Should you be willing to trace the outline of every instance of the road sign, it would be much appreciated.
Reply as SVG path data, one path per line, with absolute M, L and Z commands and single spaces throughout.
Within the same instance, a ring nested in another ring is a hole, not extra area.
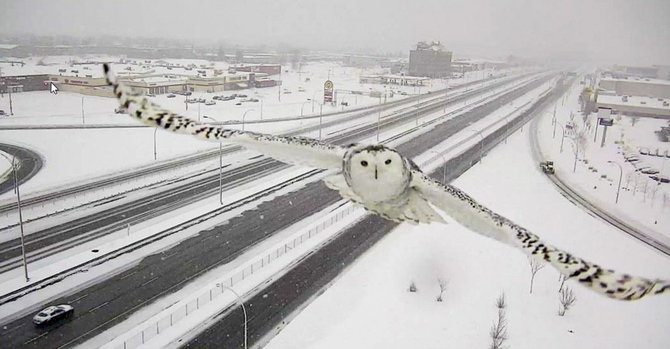
M 333 102 L 333 85 L 332 81 L 328 80 L 324 82 L 324 102 Z
M 612 126 L 613 124 L 613 119 L 611 118 L 599 118 L 599 125 L 606 126 Z

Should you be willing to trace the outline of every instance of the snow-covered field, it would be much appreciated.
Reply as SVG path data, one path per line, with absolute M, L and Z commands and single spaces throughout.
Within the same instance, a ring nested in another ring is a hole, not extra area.
M 530 266 L 524 255 L 515 249 L 472 233 L 452 221 L 447 226 L 438 224 L 415 226 L 403 224 L 365 254 L 328 289 L 303 311 L 268 344 L 267 348 L 366 348 L 373 347 L 396 348 L 478 348 L 491 346 L 489 331 L 497 317 L 496 299 L 504 292 L 506 298 L 507 348 L 666 348 L 670 337 L 667 327 L 670 305 L 669 297 L 651 297 L 635 302 L 624 302 L 605 298 L 569 281 L 565 284 L 575 291 L 576 304 L 562 317 L 557 315 L 559 308 L 559 274 L 549 266 L 537 272 L 532 295 L 530 292 Z M 490 208 L 538 234 L 548 242 L 606 267 L 650 278 L 670 279 L 670 259 L 658 253 L 588 214 L 565 199 L 539 170 L 531 156 L 526 128 L 489 153 L 482 163 L 469 170 L 453 183 Z M 442 302 L 435 301 L 440 292 L 438 278 L 447 283 Z M 419 290 L 415 293 L 407 292 L 412 281 Z

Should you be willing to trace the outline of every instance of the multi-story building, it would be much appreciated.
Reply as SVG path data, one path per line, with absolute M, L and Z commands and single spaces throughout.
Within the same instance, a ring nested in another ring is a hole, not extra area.
M 452 52 L 443 50 L 445 49 L 439 42 L 435 41 L 430 43 L 424 42 L 418 42 L 416 50 L 410 50 L 409 67 L 408 75 L 413 76 L 423 76 L 435 78 L 446 77 L 451 74 L 451 68 Z

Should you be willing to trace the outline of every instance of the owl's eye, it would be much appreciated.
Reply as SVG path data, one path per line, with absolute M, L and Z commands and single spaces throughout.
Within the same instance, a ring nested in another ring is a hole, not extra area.
M 391 159 L 387 159 L 385 162 L 386 165 L 389 165 L 391 163 Z
M 364 160 L 362 162 L 361 160 L 361 164 L 363 167 L 367 167 L 368 166 L 368 162 Z

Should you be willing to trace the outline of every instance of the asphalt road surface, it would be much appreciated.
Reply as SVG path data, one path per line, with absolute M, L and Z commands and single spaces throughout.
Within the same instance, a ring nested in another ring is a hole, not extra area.
M 29 149 L 9 144 L 0 143 L 0 151 L 12 155 L 16 158 L 16 163 L 20 165 L 16 174 L 19 180 L 19 184 L 23 183 L 34 176 L 41 168 L 43 164 L 41 157 L 39 154 Z M 13 174 L 7 177 L 6 177 L 4 181 L 0 182 L 0 195 L 14 189 L 14 178 Z M 11 157 L 6 161 L 11 161 Z

